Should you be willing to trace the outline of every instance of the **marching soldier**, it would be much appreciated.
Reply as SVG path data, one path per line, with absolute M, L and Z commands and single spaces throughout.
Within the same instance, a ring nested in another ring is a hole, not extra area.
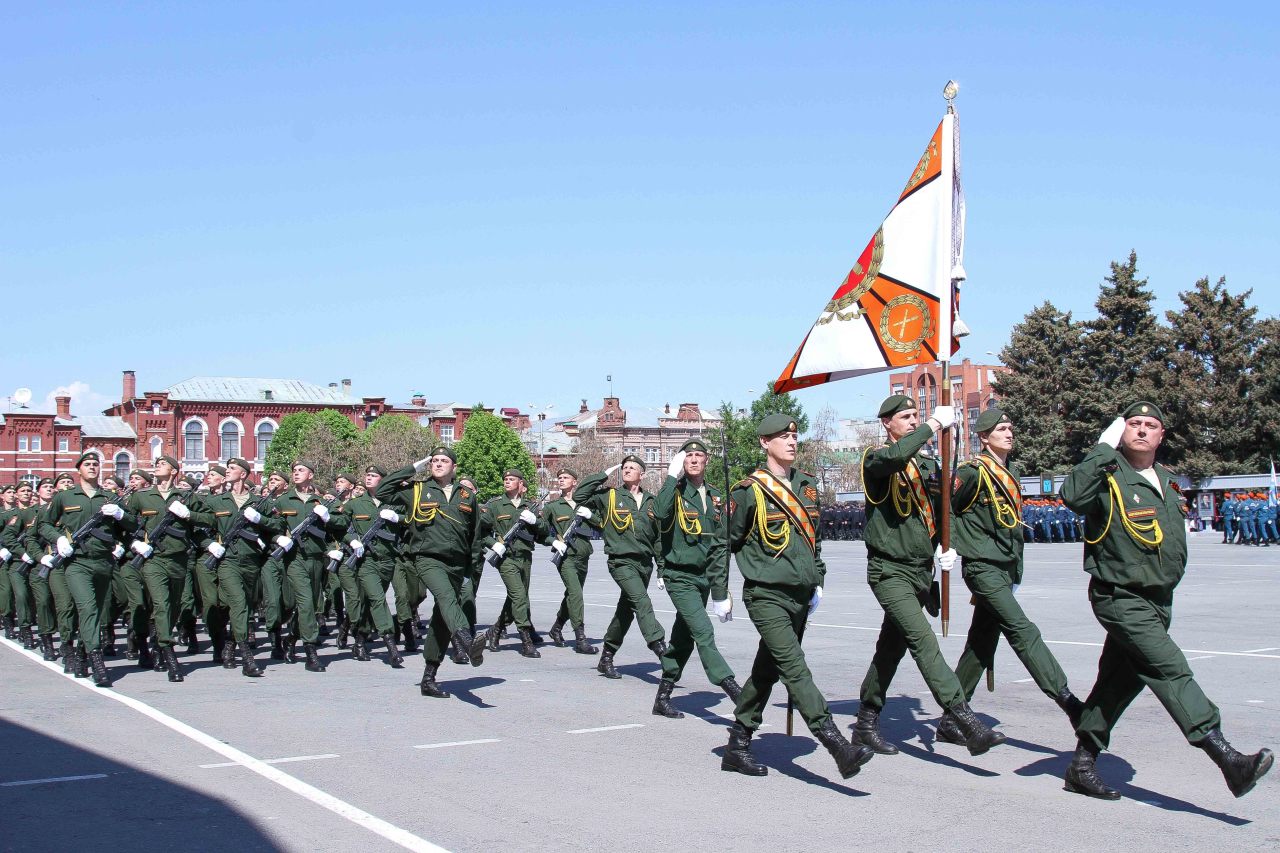
M 60 650 L 54 650 L 52 639 L 53 633 L 61 627 L 61 614 L 57 608 L 48 577 L 41 578 L 34 566 L 42 561 L 47 549 L 39 538 L 39 520 L 44 507 L 48 505 L 55 493 L 55 484 L 51 478 L 43 478 L 37 484 L 35 501 L 25 510 L 19 512 L 20 530 L 18 534 L 25 558 L 27 580 L 33 615 L 41 640 L 42 653 L 45 660 L 52 661 L 62 656 L 65 674 L 72 672 L 73 657 L 71 651 L 72 636 L 60 634 Z M 68 631 L 73 629 L 68 624 Z
M 5 515 L 3 525 L 0 529 L 0 555 L 8 552 L 4 569 L 9 579 L 19 637 L 25 649 L 43 648 L 47 660 L 54 660 L 53 638 L 41 636 L 38 642 L 33 634 L 34 613 L 32 597 L 28 581 L 28 575 L 34 562 L 27 552 L 25 545 L 25 530 L 28 524 L 34 520 L 36 509 L 33 505 L 33 491 L 30 482 L 22 481 L 14 490 L 14 505 Z
M 564 538 L 578 513 L 585 513 L 584 524 L 590 524 L 593 516 L 589 507 L 579 507 L 572 497 L 578 482 L 577 472 L 569 468 L 563 468 L 556 474 L 560 496 L 544 505 L 542 518 L 543 543 L 564 556 L 558 570 L 566 588 L 555 621 L 548 633 L 556 647 L 564 647 L 563 625 L 567 622 L 571 624 L 575 635 L 574 652 L 581 654 L 595 655 L 599 649 L 589 643 L 586 635 L 583 590 L 593 547 L 590 537 L 584 532 L 566 544 Z
M 79 636 L 80 626 L 76 605 L 66 581 L 66 564 L 52 568 L 55 542 L 44 537 L 43 533 L 46 517 L 55 496 L 75 487 L 75 478 L 66 472 L 57 475 L 47 493 L 48 497 L 41 507 L 34 525 L 34 547 L 30 548 L 31 553 L 43 554 L 39 561 L 49 569 L 46 578 L 40 579 L 38 570 L 32 573 L 33 583 L 38 581 L 44 588 L 44 596 L 52 599 L 64 665 L 64 673 L 70 673 L 79 678 L 89 678 L 89 664 L 86 652 Z
M 962 558 L 963 579 L 974 596 L 975 609 L 964 650 L 955 670 L 966 702 L 970 700 L 984 670 L 992 669 L 999 637 L 1003 634 L 1039 688 L 1059 705 L 1075 728 L 1084 705 L 1069 689 L 1067 677 L 1041 637 L 1038 628 L 1026 616 L 1013 594 L 1024 574 L 1019 471 L 1006 463 L 1014 444 L 1014 426 L 1006 413 L 996 408 L 985 410 L 973 424 L 983 449 L 978 456 L 958 467 L 952 500 L 955 511 L 952 530 L 954 546 Z M 967 740 L 948 711 L 938 725 L 938 739 L 965 746 Z
M 339 649 L 346 649 L 353 624 L 349 618 L 348 610 L 358 595 L 355 570 L 344 569 L 340 566 L 338 571 L 326 572 L 321 583 L 321 596 L 317 603 L 317 612 L 320 616 L 321 634 L 327 636 L 329 632 L 326 623 L 330 605 L 338 628 L 337 644 Z M 360 479 L 354 472 L 343 472 L 336 475 L 332 494 L 326 493 L 324 500 L 330 505 L 335 516 L 335 524 L 344 529 L 349 526 L 349 519 L 341 517 L 347 503 L 353 496 Z M 327 553 L 331 560 L 336 550 L 340 561 L 345 560 L 340 533 L 335 539 L 334 549 Z
M 515 468 L 505 471 L 503 478 L 504 494 L 491 499 L 482 507 L 481 528 L 483 546 L 503 558 L 498 570 L 507 591 L 506 601 L 487 638 L 490 650 L 494 650 L 508 620 L 516 626 L 521 642 L 520 655 L 529 658 L 539 658 L 541 653 L 535 648 L 528 596 L 533 552 L 538 530 L 539 519 L 523 497 L 527 490 L 522 472 Z M 501 541 L 510 529 L 522 521 L 525 529 L 515 536 L 508 546 Z
M 764 466 L 733 486 L 730 497 L 730 542 L 744 580 L 743 603 L 761 638 L 752 669 L 736 703 L 735 718 L 720 768 L 753 776 L 767 775 L 767 768 L 755 760 L 750 751 L 750 739 L 760 725 L 773 686 L 780 678 L 809 729 L 832 755 L 843 778 L 852 778 L 874 754 L 868 747 L 846 740 L 834 723 L 828 705 L 814 683 L 800 645 L 805 623 L 821 601 L 825 569 L 815 525 L 820 512 L 816 483 L 812 476 L 794 467 L 798 440 L 795 421 L 781 412 L 762 418 L 756 430 L 767 459 Z
M 12 485 L 0 486 L 0 619 L 3 623 L 4 637 L 11 641 L 19 638 L 12 585 L 9 575 L 9 564 L 13 556 L 12 550 L 7 547 L 3 532 L 10 519 L 16 517 L 16 487 Z
M 449 694 L 436 684 L 436 675 L 451 637 L 459 650 L 467 653 L 471 664 L 477 667 L 483 663 L 485 635 L 473 636 L 463 606 L 464 584 L 469 580 L 479 553 L 479 512 L 475 492 L 455 483 L 456 455 L 449 447 L 439 446 L 426 458 L 393 472 L 379 483 L 373 496 L 399 511 L 405 527 L 405 567 L 417 582 L 432 593 L 434 604 L 428 635 L 423 647 L 424 673 L 419 686 L 421 695 L 436 698 L 448 698 Z M 412 478 L 430 469 L 430 480 L 414 483 Z
M 40 535 L 47 542 L 53 543 L 56 553 L 64 559 L 65 582 L 74 601 L 79 620 L 81 641 L 87 651 L 95 686 L 108 687 L 111 681 L 106 669 L 101 648 L 101 620 L 108 607 L 111 591 L 111 580 L 116 558 L 114 554 L 118 539 L 133 532 L 137 523 L 120 505 L 109 502 L 109 497 L 99 486 L 99 459 L 94 453 L 81 453 L 75 465 L 81 476 L 80 484 L 57 494 L 46 508 L 40 526 Z M 72 534 L 96 514 L 101 518 L 91 534 L 76 546 L 71 541 Z
M 1129 406 L 1100 436 L 1098 445 L 1069 474 L 1062 490 L 1067 504 L 1087 517 L 1083 568 L 1090 575 L 1089 598 L 1094 614 L 1107 634 L 1100 657 L 1097 681 L 1086 701 L 1077 731 L 1078 745 L 1066 775 L 1065 790 L 1103 799 L 1118 799 L 1121 795 L 1102 781 L 1096 770 L 1096 754 L 1109 746 L 1111 732 L 1123 713 L 1145 686 L 1151 689 L 1191 744 L 1203 750 L 1221 770 L 1231 792 L 1238 798 L 1249 792 L 1274 763 L 1268 748 L 1249 756 L 1234 750 L 1221 733 L 1219 711 L 1199 687 L 1183 654 L 1167 633 L 1172 616 L 1173 592 L 1186 570 L 1187 554 L 1184 501 L 1171 473 L 1154 460 L 1165 434 L 1165 416 L 1155 404 L 1141 400 Z
M 708 680 L 720 687 L 736 705 L 741 690 L 731 669 L 716 646 L 713 626 L 705 611 L 709 597 L 713 613 L 722 623 L 731 620 L 733 603 L 728 590 L 728 569 L 725 550 L 726 542 L 721 494 L 704 482 L 708 453 L 706 445 L 699 439 L 689 439 L 670 460 L 666 478 L 655 503 L 661 545 L 658 587 L 666 590 L 677 612 L 666 653 L 662 657 L 662 675 L 652 713 L 676 719 L 685 716 L 670 704 L 671 694 L 696 646 Z
M 863 476 L 868 505 L 866 540 L 868 552 L 868 584 L 885 614 L 873 659 L 862 684 L 855 737 L 880 754 L 895 755 L 898 750 L 882 738 L 877 725 L 893 677 L 905 653 L 909 650 L 935 700 L 954 720 L 971 755 L 978 755 L 1003 742 L 1004 736 L 988 728 L 970 709 L 959 681 L 945 661 L 923 607 L 934 607 L 931 589 L 934 568 L 949 572 L 957 557 L 953 548 L 943 552 L 938 542 L 936 494 L 939 474 L 936 460 L 917 454 L 934 435 L 954 423 L 954 408 L 939 405 L 926 423 L 920 423 L 914 400 L 907 395 L 891 395 L 880 407 L 879 416 L 888 434 L 888 444 L 867 452 L 863 458 Z
M 604 546 L 610 573 L 621 591 L 614 615 L 605 634 L 603 648 L 597 670 L 608 679 L 621 678 L 614 665 L 614 657 L 634 620 L 638 620 L 646 645 L 660 660 L 667 650 L 663 630 L 656 618 L 647 590 L 658 549 L 656 515 L 652 496 L 642 490 L 640 484 L 646 464 L 636 455 L 627 455 L 621 464 L 585 478 L 573 493 L 574 501 L 604 518 Z M 622 488 L 607 487 L 606 480 L 620 468 L 622 473 Z
M 386 591 L 391 582 L 398 551 L 397 545 L 400 515 L 373 496 L 385 473 L 380 467 L 372 465 L 366 468 L 363 478 L 364 492 L 348 501 L 344 508 L 342 519 L 350 524 L 344 535 L 357 561 L 354 570 L 354 594 L 348 596 L 347 615 L 355 633 L 353 656 L 356 660 L 366 661 L 370 659 L 367 649 L 370 625 L 386 643 L 389 666 L 400 668 L 404 662 L 396 643 L 394 621 L 386 603 Z M 377 527 L 366 546 L 363 541 L 375 526 Z

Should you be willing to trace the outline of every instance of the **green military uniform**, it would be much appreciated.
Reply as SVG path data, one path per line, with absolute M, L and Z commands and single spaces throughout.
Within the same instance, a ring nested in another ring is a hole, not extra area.
M 404 566 L 415 582 L 432 593 L 434 603 L 428 636 L 423 647 L 423 656 L 432 681 L 452 635 L 461 650 L 470 652 L 473 665 L 482 664 L 483 646 L 474 642 L 468 617 L 463 608 L 464 586 L 470 580 L 478 557 L 480 513 L 476 496 L 471 490 L 456 484 L 441 485 L 433 480 L 412 482 L 417 472 L 412 464 L 393 472 L 382 480 L 375 492 L 375 498 L 397 509 L 405 526 L 403 553 L 406 559 Z M 438 453 L 453 454 L 438 448 Z
M 7 639 L 17 639 L 14 600 L 9 572 L 9 564 L 12 557 L 12 550 L 7 548 L 4 544 L 4 529 L 7 525 L 10 517 L 16 516 L 16 510 L 11 507 L 0 511 L 0 547 L 4 547 L 10 551 L 10 557 L 0 561 L 0 618 L 3 622 L 4 634 Z M 13 490 L 10 486 L 6 491 Z
M 275 536 L 283 535 L 287 528 L 282 518 L 274 514 L 274 502 L 256 498 L 249 491 L 240 496 L 228 489 L 217 495 L 204 498 L 201 503 L 209 519 L 195 571 L 208 573 L 209 545 L 216 542 L 225 550 L 215 569 L 220 600 L 227 606 L 229 625 L 234 640 L 244 654 L 250 640 L 250 617 L 255 592 Z M 245 520 L 244 511 L 251 507 L 261 516 L 256 523 Z
M 51 600 L 65 663 L 73 663 L 67 651 L 75 647 L 80 640 L 80 624 L 76 604 L 66 580 L 66 562 L 50 570 L 45 578 L 41 578 L 39 569 L 31 573 L 33 589 L 38 599 Z M 46 520 L 53 501 L 39 507 L 35 522 L 35 540 L 39 545 L 38 554 L 52 555 L 56 539 L 47 539 L 45 533 Z
M 399 550 L 398 546 L 399 522 L 383 521 L 355 566 L 356 596 L 348 599 L 348 618 L 353 626 L 359 626 L 356 630 L 369 630 L 370 627 L 387 640 L 388 646 L 394 645 L 395 624 L 386 602 L 386 592 L 391 583 Z M 348 501 L 344 508 L 343 518 L 349 525 L 344 535 L 348 540 L 352 538 L 362 539 L 378 521 L 383 508 L 382 502 L 370 495 L 365 494 Z
M 659 655 L 665 650 L 664 631 L 656 617 L 647 591 L 658 552 L 658 528 L 653 497 L 641 490 L 636 497 L 629 489 L 606 487 L 607 473 L 589 475 L 575 489 L 573 499 L 578 504 L 587 507 L 603 519 L 604 545 L 609 571 L 621 591 L 614 615 L 605 633 L 603 654 L 608 656 L 608 666 L 623 642 L 633 620 L 638 622 L 646 644 Z M 644 467 L 644 463 L 630 455 L 623 462 L 634 462 Z
M 729 598 L 721 493 L 709 486 L 696 487 L 683 473 L 680 477 L 667 476 L 654 504 L 660 533 L 661 555 L 659 575 L 677 612 L 667 651 L 662 657 L 662 678 L 677 683 L 695 647 L 707 677 L 713 684 L 720 685 L 735 675 L 716 646 L 714 629 L 706 611 L 708 598 L 723 602 Z M 707 450 L 700 442 L 688 442 L 681 450 Z
M 26 509 L 19 511 L 20 539 L 23 550 L 33 562 L 27 565 L 27 576 L 28 588 L 31 598 L 32 615 L 43 641 L 51 636 L 59 627 L 59 617 L 48 578 L 40 578 L 38 568 L 38 561 L 48 552 L 39 535 L 39 521 L 43 507 L 36 502 Z M 69 647 L 72 636 L 61 636 L 63 647 Z
M 283 602 L 292 611 L 289 621 L 291 642 L 301 641 L 313 651 L 320 641 L 317 602 L 322 596 L 324 567 L 327 560 L 326 543 L 330 535 L 342 528 L 331 514 L 328 520 L 311 525 L 307 534 L 294 539 L 292 546 L 280 558 Z M 288 532 L 295 530 L 304 520 L 318 508 L 325 509 L 321 497 L 314 492 L 302 493 L 292 486 L 274 501 L 274 509 Z
M 210 524 L 211 518 L 201 507 L 199 498 L 175 489 L 164 490 L 156 486 L 132 493 L 128 499 L 129 511 L 138 519 L 140 540 L 149 544 L 153 550 L 141 567 L 140 578 L 152 603 L 152 618 L 155 624 L 157 645 L 164 647 L 174 645 L 182 603 L 181 598 L 184 584 L 191 567 L 190 545 L 196 537 L 196 524 Z M 166 533 L 157 542 L 152 535 L 168 514 L 168 506 L 176 502 L 184 504 L 190 514 L 186 519 L 176 519 L 167 526 Z M 149 631 L 145 623 L 135 631 L 140 647 Z
M 0 528 L 0 543 L 12 554 L 4 570 L 8 577 L 16 622 L 19 628 L 30 631 L 35 621 L 27 575 L 32 565 L 31 558 L 26 553 L 24 531 L 27 524 L 35 515 L 35 506 L 24 508 L 16 506 L 4 514 L 3 524 Z
M 583 590 L 593 546 L 586 527 L 579 527 L 580 532 L 568 546 L 558 569 L 565 591 L 553 625 L 553 632 L 558 632 L 567 620 L 576 631 L 585 631 L 585 620 Z M 566 535 L 574 520 L 577 503 L 570 497 L 562 497 L 547 502 L 543 508 L 540 527 L 544 544 L 549 546 Z
M 509 623 L 524 631 L 532 631 L 529 603 L 529 590 L 534 543 L 538 534 L 537 520 L 515 536 L 506 547 L 506 554 L 497 569 L 507 591 L 506 600 L 495 624 L 498 628 Z M 518 523 L 521 512 L 532 509 L 529 502 L 519 497 L 514 499 L 501 495 L 488 500 L 481 509 L 481 532 L 483 548 L 490 549 L 498 542 Z

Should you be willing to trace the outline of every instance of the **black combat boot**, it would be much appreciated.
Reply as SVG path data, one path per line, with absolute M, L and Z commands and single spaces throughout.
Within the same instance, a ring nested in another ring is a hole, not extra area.
M 465 630 L 460 630 L 454 634 L 454 639 L 461 649 L 465 650 L 473 667 L 478 667 L 482 665 L 484 651 L 487 644 L 487 637 L 485 633 L 480 633 L 471 635 Z
M 558 619 L 547 633 L 555 647 L 563 647 L 566 645 L 563 631 L 564 622 Z
M 183 623 L 182 628 L 184 640 L 187 647 L 185 651 L 186 655 L 190 656 L 198 654 L 199 650 L 199 642 L 196 630 L 196 622 L 194 616 L 189 616 Z
M 1069 688 L 1065 687 L 1055 696 L 1055 702 L 1067 715 L 1074 731 L 1079 726 L 1084 709 L 1084 703 L 1072 693 Z
M 652 711 L 654 715 L 662 716 L 673 719 L 682 718 L 686 716 L 671 705 L 670 698 L 675 685 L 674 680 L 663 678 L 660 682 Z
M 393 634 L 389 632 L 383 635 L 387 651 L 387 663 L 394 668 L 401 668 L 403 664 L 403 658 L 397 645 Z
M 114 623 L 108 623 L 100 628 L 100 648 L 105 657 L 115 657 L 117 653 L 115 642 L 115 630 Z
M 53 642 L 52 634 L 40 634 L 40 643 L 43 660 L 52 662 L 56 660 L 58 655 Z
M 606 647 L 601 654 L 597 667 L 597 671 L 604 676 L 611 679 L 620 679 L 621 675 L 617 671 L 614 665 L 614 656 L 615 652 Z
M 449 698 L 450 694 L 441 688 L 436 682 L 435 678 L 438 667 L 438 664 L 427 663 L 424 668 L 423 676 L 419 686 L 421 695 L 425 697 L 444 699 Z
M 574 629 L 575 635 L 575 639 L 574 650 L 576 653 L 593 655 L 598 651 L 597 647 L 590 644 L 586 637 L 585 626 L 581 626 Z
M 899 753 L 898 748 L 888 742 L 881 736 L 878 726 L 880 711 L 863 703 L 860 706 L 856 721 L 852 729 L 852 739 L 868 747 L 877 754 L 884 755 L 895 755 Z
M 453 663 L 457 665 L 467 665 L 470 661 L 466 651 L 466 647 L 459 644 L 456 637 L 451 638 L 449 656 Z
M 750 751 L 750 742 L 753 734 L 739 723 L 735 722 L 729 729 L 729 740 L 723 754 L 721 766 L 722 771 L 729 771 L 751 776 L 765 776 L 768 772 L 768 768 L 757 762 Z
M 1256 784 L 1270 769 L 1273 763 L 1273 755 L 1270 749 L 1264 749 L 1252 755 L 1241 754 L 1226 741 L 1220 729 L 1216 727 L 1201 741 L 1196 745 L 1204 751 L 1220 769 L 1231 793 L 1238 798 L 1243 796 L 1253 789 Z
M 1107 786 L 1101 779 L 1096 771 L 1097 748 L 1080 739 L 1065 777 L 1064 790 L 1095 798 L 1107 800 L 1118 800 L 1121 796 L 1119 792 Z
M 529 629 L 530 635 L 535 646 L 540 646 L 545 644 L 545 641 L 541 634 L 537 631 L 535 627 L 531 625 Z
M 486 635 L 488 651 L 496 652 L 500 650 L 500 643 L 505 633 L 504 623 L 501 618 L 490 628 Z
M 350 623 L 344 618 L 339 625 L 337 637 L 337 648 L 341 650 L 347 649 L 349 644 L 350 630 Z
M 945 710 L 937 725 L 936 740 L 962 746 L 967 746 L 967 738 L 961 730 L 954 716 L 949 710 Z
M 73 652 L 72 674 L 77 678 L 89 678 L 89 663 L 87 650 L 83 646 L 78 644 L 75 648 Z
M 89 652 L 89 660 L 92 670 L 92 676 L 94 685 L 98 687 L 111 687 L 111 681 L 106 668 L 101 648 Z
M 139 659 L 138 640 L 135 632 L 131 631 L 127 634 L 126 642 L 125 659 L 131 661 L 136 661 Z
M 161 646 L 161 654 L 167 673 L 168 681 L 172 683 L 180 683 L 184 681 L 184 675 L 181 669 L 174 647 L 171 645 Z
M 856 775 L 862 766 L 874 757 L 874 752 L 866 745 L 850 743 L 841 733 L 833 720 L 829 719 L 816 733 L 817 738 L 834 758 L 842 778 L 849 779 Z
M 284 657 L 285 662 L 289 664 L 295 664 L 297 661 L 297 644 L 298 638 L 290 633 L 283 641 Z
M 75 654 L 73 644 L 64 641 L 61 645 L 59 655 L 63 661 L 63 674 L 73 674 Z
M 147 638 L 142 638 L 136 649 L 134 657 L 140 669 L 148 670 L 154 668 L 155 662 L 151 651 L 150 644 Z
M 668 648 L 664 639 L 660 638 L 648 644 L 648 646 L 658 658 L 660 661 L 667 652 Z
M 404 649 L 405 653 L 412 654 L 418 650 L 417 636 L 415 627 L 416 617 L 404 621 L 401 626 L 401 629 L 404 642 Z
M 256 650 L 258 644 L 257 637 L 257 633 L 259 621 L 258 616 L 255 614 L 250 618 L 248 632 L 248 644 L 250 648 Z
M 957 725 L 966 738 L 966 746 L 972 756 L 983 754 L 991 748 L 1004 742 L 1006 737 L 1001 733 L 992 730 L 979 720 L 966 702 L 962 701 L 948 709 L 956 721 Z
M 153 638 L 151 643 L 152 659 L 152 665 L 151 667 L 154 672 L 167 672 L 167 665 L 165 661 L 162 648 L 157 639 Z
M 368 651 L 365 634 L 361 631 L 357 631 L 352 643 L 353 659 L 357 661 L 370 661 L 371 657 Z
M 257 666 L 253 656 L 253 651 L 249 643 L 245 642 L 240 644 L 240 651 L 243 663 L 241 671 L 243 676 L 248 677 L 259 677 L 263 674 L 261 669 Z
M 216 664 L 225 662 L 224 654 L 224 650 L 228 642 L 225 629 L 209 627 L 209 631 L 211 642 L 211 661 Z
M 536 648 L 533 640 L 531 628 L 518 628 L 521 644 L 520 655 L 527 658 L 540 658 L 541 654 Z
M 736 705 L 741 692 L 741 688 L 733 676 L 729 676 L 720 682 L 718 686 L 722 689 L 731 700 Z
M 30 626 L 22 626 L 19 630 L 19 638 L 24 649 L 29 650 L 37 648 L 37 644 Z
M 3 623 L 4 633 L 4 639 L 13 640 L 17 639 L 15 620 L 13 616 L 6 615 L 0 618 Z M 5 571 L 1 566 L 0 571 Z
M 305 669 L 309 672 L 326 672 L 326 666 L 320 661 L 316 645 L 311 643 L 304 643 L 304 651 L 306 659 Z
M 274 660 L 285 660 L 285 652 L 283 642 L 279 631 L 269 631 L 268 635 L 271 645 L 270 659 Z
M 223 669 L 233 669 L 237 668 L 235 660 L 235 644 L 228 638 L 222 638 L 221 662 Z

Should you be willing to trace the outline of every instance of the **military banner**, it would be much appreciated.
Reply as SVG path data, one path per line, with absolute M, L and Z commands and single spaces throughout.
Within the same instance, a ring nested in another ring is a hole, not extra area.
M 956 348 L 953 324 L 958 303 L 958 283 L 964 276 L 962 264 L 964 211 L 959 175 L 959 143 L 957 117 L 949 106 L 896 203 L 816 320 L 774 386 L 777 394 L 860 375 L 949 359 Z

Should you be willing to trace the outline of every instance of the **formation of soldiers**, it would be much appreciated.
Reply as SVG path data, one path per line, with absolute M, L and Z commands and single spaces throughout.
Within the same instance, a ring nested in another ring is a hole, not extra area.
M 1227 492 L 1220 508 L 1223 530 L 1223 543 L 1262 546 L 1268 546 L 1275 542 L 1280 542 L 1280 532 L 1277 528 L 1277 506 L 1269 501 L 1266 494 L 1258 492 L 1245 492 L 1233 493 Z
M 823 541 L 862 541 L 866 520 L 865 505 L 861 502 L 851 501 L 822 507 L 820 516 Z
M 1242 755 L 1222 736 L 1219 711 L 1204 695 L 1168 631 L 1175 588 L 1187 565 L 1185 503 L 1171 474 L 1153 460 L 1164 435 L 1164 416 L 1153 403 L 1127 407 L 1064 482 L 1061 502 L 1081 517 L 1090 605 L 1107 636 L 1095 685 L 1081 700 L 1014 594 L 1022 580 L 1027 509 L 1009 459 L 1015 426 L 998 408 L 983 412 L 975 425 L 984 450 L 948 475 L 922 449 L 956 419 L 952 406 L 940 406 L 924 421 L 910 396 L 894 395 L 878 411 L 888 441 L 863 455 L 867 583 L 885 614 L 849 737 L 839 730 L 800 645 L 806 624 L 821 604 L 826 571 L 818 481 L 795 466 L 799 436 L 789 415 L 768 415 L 756 427 L 766 463 L 723 494 L 705 481 L 709 450 L 695 438 L 674 455 L 656 496 L 640 488 L 647 464 L 636 456 L 587 477 L 567 466 L 557 473 L 557 497 L 532 504 L 520 470 L 504 472 L 503 494 L 483 503 L 448 446 L 390 473 L 376 466 L 339 475 L 329 493 L 316 490 L 315 465 L 305 459 L 251 487 L 252 465 L 239 457 L 211 468 L 203 483 L 181 479 L 178 460 L 162 455 L 151 472 L 133 471 L 125 484 L 99 475 L 97 455 L 82 454 L 72 476 L 0 489 L 0 558 L 4 563 L 0 602 L 6 635 L 103 688 L 112 684 L 104 659 L 114 654 L 116 624 L 125 626 L 126 657 L 179 683 L 186 678 L 175 647 L 198 655 L 197 623 L 204 625 L 215 661 L 250 678 L 262 676 L 256 651 L 259 628 L 266 628 L 270 659 L 326 671 L 320 653 L 330 611 L 337 624 L 337 645 L 364 662 L 379 642 L 392 669 L 422 645 L 421 696 L 448 699 L 438 675 L 444 660 L 477 668 L 515 627 L 521 656 L 538 659 L 545 642 L 530 620 L 529 589 L 534 546 L 548 546 L 565 590 L 549 639 L 582 655 L 600 655 L 595 670 L 608 680 L 621 678 L 615 663 L 633 623 L 662 670 L 652 714 L 683 718 L 670 698 L 695 650 L 707 678 L 736 704 L 721 769 L 758 777 L 768 772 L 750 750 L 773 688 L 781 680 L 801 718 L 832 756 L 842 778 L 850 778 L 875 756 L 899 752 L 878 728 L 893 677 L 908 651 L 941 710 L 936 737 L 980 755 L 1005 741 L 968 704 L 1003 635 L 1044 694 L 1061 709 L 1077 740 L 1065 790 L 1107 800 L 1120 797 L 1098 775 L 1095 761 L 1123 712 L 1145 685 L 1155 693 L 1191 744 L 1207 752 L 1236 796 L 1246 794 L 1272 766 L 1271 751 Z M 928 618 L 939 610 L 937 577 L 958 567 L 976 605 L 966 644 L 954 669 L 945 661 Z M 741 604 L 759 634 L 758 651 L 742 684 L 716 645 L 713 622 L 734 619 L 727 548 L 735 557 L 743 581 Z M 587 639 L 583 595 L 594 530 L 602 531 L 608 570 L 620 592 L 600 650 Z M 486 630 L 478 624 L 476 591 L 486 567 L 495 567 L 507 596 Z M 669 633 L 656 618 L 649 591 L 654 577 L 677 611 Z M 953 476 L 951 549 L 941 546 L 942 476 Z M 433 607 L 423 634 L 417 616 L 429 593 Z
M 1023 501 L 1023 531 L 1024 541 L 1044 543 L 1061 542 L 1081 542 L 1084 536 L 1084 516 L 1071 510 L 1060 498 L 1030 498 Z

